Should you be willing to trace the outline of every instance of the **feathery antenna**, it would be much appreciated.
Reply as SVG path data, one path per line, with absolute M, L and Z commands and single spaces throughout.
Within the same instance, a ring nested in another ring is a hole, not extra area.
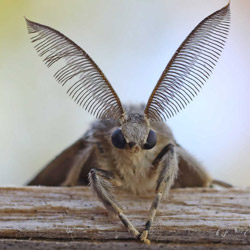
M 230 1 L 226 6 L 207 17 L 197 25 L 191 33 L 187 37 L 177 50 L 166 67 L 156 85 L 150 96 L 144 112 L 149 119 L 153 121 L 163 121 L 173 116 L 187 105 L 197 94 L 210 75 L 224 47 L 227 36 L 228 36 L 230 24 Z
M 26 19 L 29 33 L 33 35 L 31 39 L 34 44 L 35 42 L 35 48 L 38 53 L 43 59 L 44 63 L 49 67 L 59 61 L 63 66 L 57 70 L 54 76 L 59 83 L 64 86 L 65 84 L 69 85 L 67 92 L 77 103 L 90 113 L 101 119 L 113 118 L 114 119 L 120 119 L 124 112 L 122 105 L 118 96 L 109 82 L 103 73 L 100 69 L 85 51 L 84 51 L 76 44 L 68 38 L 59 32 L 47 26 L 30 21 Z

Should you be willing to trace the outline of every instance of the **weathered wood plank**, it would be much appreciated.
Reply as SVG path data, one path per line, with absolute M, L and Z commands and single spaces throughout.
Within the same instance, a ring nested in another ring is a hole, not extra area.
M 126 241 L 122 240 L 108 241 L 93 241 L 87 240 L 57 241 L 35 240 L 27 239 L 29 240 L 13 240 L 7 239 L 1 240 L 0 238 L 0 249 L 11 250 L 32 250 L 36 249 L 47 250 L 60 250 L 64 249 L 77 250 L 83 250 L 85 249 L 92 250 L 96 249 L 101 250 L 134 249 L 143 250 L 156 250 L 160 249 L 175 250 L 209 250 L 213 249 L 218 250 L 249 250 L 249 246 L 245 245 L 232 245 L 218 244 L 184 243 L 182 244 L 178 243 L 161 243 L 155 242 L 150 245 L 146 245 L 141 243 L 137 241 Z
M 111 221 L 102 205 L 93 194 L 89 187 L 60 188 L 56 187 L 2 187 L 0 191 L 0 250 L 4 246 L 8 249 L 28 249 L 33 249 L 38 246 L 38 249 L 58 249 L 54 246 L 68 245 L 73 249 L 81 249 L 84 243 L 90 249 L 97 247 L 101 249 L 107 249 L 111 247 L 120 248 L 126 244 L 132 244 L 136 249 L 141 249 L 141 243 L 137 242 L 121 223 L 118 219 Z M 211 189 L 179 189 L 171 191 L 168 199 L 162 203 L 158 212 L 149 237 L 155 247 L 160 248 L 168 242 L 168 249 L 180 249 L 185 246 L 185 249 L 207 249 L 212 246 L 218 249 L 231 248 L 237 244 L 237 249 L 246 249 L 250 247 L 250 189 L 225 189 L 221 190 Z M 152 197 L 137 198 L 119 192 L 119 200 L 129 218 L 139 230 L 142 230 L 147 216 L 147 211 L 151 205 Z

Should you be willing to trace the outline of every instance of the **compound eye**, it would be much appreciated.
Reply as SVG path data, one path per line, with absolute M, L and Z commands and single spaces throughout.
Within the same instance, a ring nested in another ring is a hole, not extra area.
M 112 143 L 115 147 L 120 149 L 124 149 L 126 145 L 126 141 L 124 137 L 120 128 L 117 129 L 112 133 L 111 138 Z
M 152 130 L 150 130 L 148 136 L 146 143 L 144 145 L 144 149 L 148 150 L 153 148 L 156 144 L 157 140 L 156 133 Z

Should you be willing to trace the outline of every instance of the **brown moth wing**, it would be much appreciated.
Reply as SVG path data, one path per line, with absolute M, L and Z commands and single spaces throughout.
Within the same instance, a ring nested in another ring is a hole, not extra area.
M 213 181 L 212 179 L 206 170 L 202 167 L 200 163 L 196 160 L 184 149 L 178 145 L 177 144 L 176 150 L 179 158 L 179 162 L 178 164 L 179 170 L 177 178 L 172 188 L 198 187 L 207 187 L 211 185 Z
M 46 166 L 42 170 L 35 178 L 28 183 L 28 185 L 34 185 L 57 186 L 61 186 L 69 176 L 70 170 L 76 166 L 76 164 L 82 163 L 80 175 L 80 180 L 78 179 L 77 181 L 81 181 L 74 184 L 87 184 L 87 175 L 90 169 L 94 166 L 94 162 L 90 162 L 96 158 L 93 156 L 94 152 L 94 146 L 84 140 L 84 138 L 77 139 L 77 141 L 67 148 Z

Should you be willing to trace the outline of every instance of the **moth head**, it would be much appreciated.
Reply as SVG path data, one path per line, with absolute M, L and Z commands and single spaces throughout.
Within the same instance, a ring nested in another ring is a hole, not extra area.
M 145 115 L 137 113 L 131 113 L 124 118 L 120 127 L 116 127 L 112 132 L 111 137 L 111 142 L 116 148 L 129 150 L 131 152 L 136 153 L 142 150 L 149 150 L 153 148 L 156 144 L 157 140 L 155 131 L 151 130 L 149 127 L 149 121 Z

